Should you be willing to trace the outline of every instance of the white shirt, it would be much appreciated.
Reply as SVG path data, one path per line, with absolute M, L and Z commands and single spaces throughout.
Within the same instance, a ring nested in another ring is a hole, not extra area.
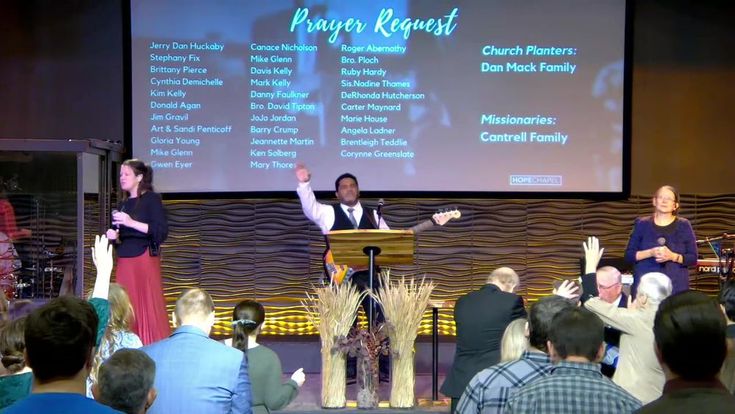
M 306 217 L 319 226 L 323 234 L 329 233 L 335 222 L 335 214 L 333 206 L 317 202 L 313 191 L 308 181 L 304 183 L 300 182 L 296 190 L 300 200 L 303 211 Z M 349 218 L 348 208 L 354 208 L 353 214 L 358 224 L 362 217 L 364 211 L 359 200 L 356 205 L 352 207 L 342 204 L 340 206 Z M 379 228 L 388 231 L 389 227 L 381 216 L 379 224 Z M 374 217 L 376 222 L 378 221 L 377 212 L 374 210 Z
M 619 307 L 620 303 L 622 299 L 622 294 L 620 294 L 617 298 L 612 304 L 616 307 Z

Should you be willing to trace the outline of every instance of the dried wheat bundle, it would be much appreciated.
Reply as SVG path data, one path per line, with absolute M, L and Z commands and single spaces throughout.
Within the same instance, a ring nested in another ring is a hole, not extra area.
M 339 285 L 315 286 L 312 293 L 306 292 L 307 299 L 301 302 L 306 309 L 308 320 L 318 329 L 321 341 L 322 371 L 322 390 L 321 395 L 322 407 L 329 408 L 339 408 L 344 407 L 346 403 L 345 354 L 335 347 L 337 339 L 348 334 L 356 314 L 359 305 L 365 294 L 357 292 L 357 288 L 347 282 Z
M 415 406 L 414 389 L 415 382 L 414 365 L 414 344 L 423 315 L 428 305 L 434 286 L 433 282 L 427 281 L 423 278 L 418 283 L 412 278 L 407 281 L 405 277 L 395 282 L 391 281 L 389 269 L 381 273 L 381 285 L 374 297 L 382 307 L 386 319 L 388 323 L 388 335 L 390 339 L 392 371 L 390 405 L 395 408 L 406 408 Z

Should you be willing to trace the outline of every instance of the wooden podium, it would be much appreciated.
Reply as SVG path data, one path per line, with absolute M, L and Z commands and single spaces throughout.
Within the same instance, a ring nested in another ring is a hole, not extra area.
M 372 292 L 376 265 L 383 265 L 414 264 L 414 232 L 410 230 L 339 230 L 327 233 L 328 243 L 336 263 L 347 265 L 353 267 L 368 267 L 370 291 Z M 373 308 L 372 303 L 368 310 L 368 324 L 372 327 L 373 315 Z

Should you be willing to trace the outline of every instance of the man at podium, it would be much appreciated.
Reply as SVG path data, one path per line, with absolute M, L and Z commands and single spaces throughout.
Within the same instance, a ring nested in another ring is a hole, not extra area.
M 377 229 L 390 230 L 383 218 L 378 216 L 377 211 L 362 205 L 359 200 L 360 194 L 357 178 L 353 174 L 346 173 L 339 176 L 335 181 L 335 194 L 339 203 L 325 204 L 318 202 L 310 185 L 311 174 L 305 165 L 298 164 L 295 171 L 298 182 L 297 193 L 299 197 L 304 214 L 320 228 L 321 232 L 325 235 L 331 231 L 340 230 L 363 229 Z M 347 273 L 346 277 L 361 291 L 369 289 L 370 283 L 370 277 L 368 269 L 344 269 Z M 370 306 L 373 306 L 373 315 L 375 315 L 375 321 L 379 323 L 385 321 L 382 309 L 367 296 L 362 303 L 365 314 L 369 313 Z M 338 265 L 328 265 L 324 268 L 330 276 L 340 272 Z M 381 378 L 384 371 L 390 368 L 381 361 Z M 377 278 L 373 282 L 372 286 L 375 290 L 381 284 Z M 343 280 L 335 278 L 335 281 L 341 282 Z
M 361 204 L 359 198 L 360 194 L 357 178 L 351 174 L 347 173 L 340 175 L 335 182 L 335 194 L 339 203 L 324 204 L 317 201 L 310 185 L 311 174 L 304 165 L 299 164 L 296 169 L 296 175 L 299 182 L 297 191 L 304 214 L 320 228 L 321 232 L 325 235 L 331 231 L 340 230 L 365 229 L 378 229 L 389 230 L 388 226 L 381 217 L 380 221 L 376 211 Z M 369 287 L 369 272 L 365 269 L 349 269 L 346 275 L 361 291 Z M 326 269 L 328 276 L 334 276 L 340 269 Z M 379 280 L 373 280 L 374 289 L 379 285 Z M 378 311 L 378 321 L 382 321 L 382 312 Z M 366 314 L 368 311 L 367 304 L 364 300 L 363 304 Z M 341 276 L 336 282 L 342 283 Z M 327 249 L 329 249 L 328 240 L 327 241 Z

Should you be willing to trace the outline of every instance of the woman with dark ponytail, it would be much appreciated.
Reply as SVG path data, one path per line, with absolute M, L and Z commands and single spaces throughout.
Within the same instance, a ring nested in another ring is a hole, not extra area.
M 164 300 L 161 279 L 160 246 L 168 236 L 168 227 L 166 215 L 160 195 L 153 191 L 153 172 L 151 167 L 136 158 L 124 161 L 120 170 L 120 187 L 125 193 L 123 200 L 112 216 L 112 228 L 107 230 L 107 238 L 112 241 L 117 240 L 116 246 L 117 254 L 116 282 L 124 287 L 128 292 L 135 316 L 132 328 L 144 345 L 152 343 L 167 337 L 171 333 Z
M 5 324 L 0 330 L 0 353 L 2 356 L 2 364 L 10 375 L 0 376 L 0 411 L 17 401 L 26 397 L 30 394 L 32 385 L 32 372 L 26 363 L 24 354 L 25 348 L 24 330 L 25 326 L 25 316 Z
M 280 360 L 276 353 L 257 342 L 257 337 L 263 328 L 265 317 L 265 310 L 260 303 L 249 300 L 241 301 L 234 309 L 232 326 L 233 332 L 233 338 L 224 342 L 246 353 L 249 365 L 248 370 L 251 383 L 252 403 L 253 414 L 266 414 L 274 410 L 279 410 L 285 407 L 297 396 L 299 387 L 304 383 L 305 379 L 302 367 L 293 373 L 290 380 L 285 383 L 281 383 L 282 370 Z

